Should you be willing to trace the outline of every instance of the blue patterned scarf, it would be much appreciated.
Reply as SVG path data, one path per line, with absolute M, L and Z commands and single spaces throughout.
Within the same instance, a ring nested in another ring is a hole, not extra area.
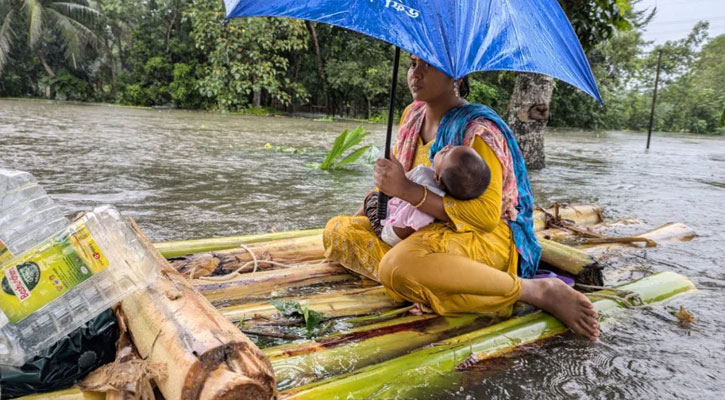
M 462 145 L 468 123 L 479 118 L 484 118 L 493 122 L 504 136 L 512 157 L 518 192 L 518 203 L 516 207 L 518 215 L 515 221 L 508 221 L 519 257 L 518 272 L 522 278 L 531 278 L 535 275 L 541 255 L 541 247 L 534 232 L 533 217 L 534 203 L 524 159 L 512 131 L 496 112 L 488 107 L 478 104 L 468 104 L 463 106 L 456 107 L 448 111 L 441 121 L 429 155 L 431 163 L 435 154 L 447 145 Z

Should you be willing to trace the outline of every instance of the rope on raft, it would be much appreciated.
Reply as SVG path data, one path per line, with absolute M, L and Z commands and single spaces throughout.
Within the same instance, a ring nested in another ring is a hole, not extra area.
M 256 273 L 260 262 L 254 252 L 244 244 L 240 244 L 240 247 L 246 250 L 252 256 L 252 261 L 247 262 L 235 270 L 226 274 L 217 276 L 203 276 L 196 279 L 200 280 L 213 281 L 225 281 L 233 279 L 245 269 L 251 265 L 253 265 L 252 273 Z M 264 263 L 283 268 L 292 268 L 304 264 L 318 263 L 322 260 L 315 260 L 304 263 L 289 264 L 268 260 L 262 260 Z M 194 279 L 194 274 L 197 268 L 195 265 L 189 275 L 189 279 Z

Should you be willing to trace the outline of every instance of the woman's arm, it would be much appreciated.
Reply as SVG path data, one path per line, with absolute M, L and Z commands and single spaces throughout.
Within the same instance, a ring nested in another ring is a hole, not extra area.
M 424 187 L 409 180 L 405 175 L 404 170 L 399 161 L 393 157 L 391 160 L 383 159 L 378 159 L 375 166 L 375 171 L 374 178 L 376 186 L 384 193 L 391 197 L 396 197 L 413 205 L 419 204 L 425 195 L 425 191 Z M 450 220 L 443 207 L 443 198 L 429 191 L 428 192 L 425 201 L 418 209 L 423 212 L 430 215 L 439 220 L 446 221 Z
M 501 217 L 502 197 L 502 168 L 495 154 L 487 144 L 477 136 L 474 140 L 473 147 L 488 165 L 491 171 L 491 182 L 485 192 L 477 198 L 472 200 L 456 200 L 449 196 L 441 197 L 429 191 L 426 197 L 423 186 L 412 182 L 405 177 L 402 165 L 396 159 L 389 160 L 379 159 L 375 167 L 375 183 L 382 191 L 392 197 L 397 197 L 411 204 L 419 204 L 425 195 L 425 201 L 418 209 L 444 222 L 452 221 L 457 231 L 475 230 L 493 231 Z

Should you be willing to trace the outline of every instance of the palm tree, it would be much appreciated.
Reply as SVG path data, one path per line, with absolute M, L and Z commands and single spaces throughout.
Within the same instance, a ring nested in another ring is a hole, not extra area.
M 100 41 L 93 29 L 101 19 L 101 15 L 87 0 L 65 0 L 61 1 L 45 0 L 0 0 L 0 20 L 2 24 L 0 28 L 0 76 L 14 46 L 13 40 L 16 36 L 13 29 L 27 29 L 28 40 L 27 45 L 30 52 L 38 56 L 42 64 L 50 76 L 55 76 L 55 73 L 46 60 L 41 44 L 43 40 L 53 37 L 59 37 L 63 39 L 64 56 L 75 65 L 77 60 L 81 59 L 83 48 L 88 44 L 98 45 Z

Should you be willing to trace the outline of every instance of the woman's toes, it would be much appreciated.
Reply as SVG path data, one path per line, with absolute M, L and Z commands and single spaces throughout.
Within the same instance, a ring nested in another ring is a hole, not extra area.
M 593 304 L 585 295 L 581 294 L 580 293 L 579 301 L 579 305 L 588 309 L 594 310 L 594 306 Z
M 596 336 L 596 332 L 595 328 L 583 321 L 579 324 L 581 330 L 584 332 L 582 335 L 590 339 Z

